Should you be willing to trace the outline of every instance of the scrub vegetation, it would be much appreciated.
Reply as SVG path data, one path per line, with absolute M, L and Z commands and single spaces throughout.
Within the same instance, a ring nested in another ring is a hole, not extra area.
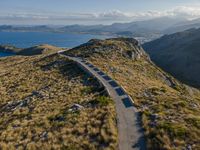
M 51 150 L 55 149 L 72 150 L 107 150 L 115 150 L 117 146 L 117 136 L 116 117 L 114 105 L 104 90 L 97 81 L 86 74 L 74 63 L 56 54 L 44 54 L 40 55 L 27 57 L 23 56 L 15 56 L 0 59 L 0 149 L 4 150 L 25 149 L 29 150 L 40 149 Z M 76 103 L 84 108 L 76 109 L 73 108 Z
M 141 113 L 141 120 L 144 128 L 148 146 L 148 149 L 156 150 L 160 149 L 165 150 L 195 149 L 200 149 L 200 91 L 185 85 L 179 82 L 171 76 L 153 64 L 147 55 L 135 40 L 118 38 L 119 39 L 97 40 L 92 40 L 83 45 L 70 50 L 67 53 L 73 56 L 78 56 L 83 57 L 115 79 L 120 85 L 122 85 L 135 102 L 135 105 Z
M 116 114 L 113 102 L 97 81 L 86 74 L 74 63 L 56 54 L 50 54 L 44 53 L 40 55 L 25 57 L 20 56 L 1 58 L 0 61 L 0 149 L 39 149 L 96 150 L 113 150 L 117 149 L 117 135 Z M 152 63 L 148 56 L 135 39 L 117 38 L 117 39 L 99 40 L 91 40 L 87 43 L 67 51 L 67 55 L 82 57 L 105 72 L 119 83 L 133 99 L 137 108 L 141 115 L 141 122 L 144 129 L 148 148 L 150 150 L 181 150 L 200 149 L 200 90 L 184 85 Z M 78 104 L 83 107 L 74 109 L 74 104 Z

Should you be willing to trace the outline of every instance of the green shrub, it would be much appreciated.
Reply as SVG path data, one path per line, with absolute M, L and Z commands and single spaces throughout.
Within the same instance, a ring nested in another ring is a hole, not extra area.
M 200 119 L 199 118 L 191 117 L 189 118 L 184 119 L 187 120 L 185 121 L 199 129 L 200 127 Z
M 112 101 L 113 100 L 108 97 L 104 96 L 99 96 L 98 98 L 97 96 L 96 102 L 101 106 L 105 106 L 109 105 Z
M 186 136 L 187 132 L 186 130 L 188 129 L 183 125 L 179 124 L 175 124 L 167 122 L 163 123 L 158 127 L 161 129 L 163 129 L 168 132 L 169 135 L 173 138 L 184 138 Z
M 82 94 L 88 94 L 92 93 L 94 89 L 91 87 L 84 87 L 81 91 Z

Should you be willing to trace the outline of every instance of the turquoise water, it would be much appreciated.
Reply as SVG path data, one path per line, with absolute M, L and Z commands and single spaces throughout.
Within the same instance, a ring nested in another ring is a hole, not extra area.
M 48 44 L 60 47 L 67 47 L 69 48 L 77 46 L 86 42 L 89 40 L 94 38 L 101 39 L 109 38 L 108 36 L 96 35 L 84 34 L 80 34 L 62 33 L 56 33 L 38 32 L 0 32 L 0 44 L 6 45 L 5 44 L 13 45 L 20 48 L 25 48 L 41 44 Z

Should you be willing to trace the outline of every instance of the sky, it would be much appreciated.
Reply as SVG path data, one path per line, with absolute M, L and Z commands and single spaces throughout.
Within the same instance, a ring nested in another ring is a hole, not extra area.
M 171 17 L 184 17 L 190 19 L 200 18 L 200 0 L 0 0 L 0 24 L 30 25 L 37 24 L 42 25 L 46 24 L 51 25 L 58 25 L 79 24 L 83 24 L 87 25 L 94 24 L 111 24 L 117 22 L 129 22 L 139 20 L 143 20 L 166 16 Z

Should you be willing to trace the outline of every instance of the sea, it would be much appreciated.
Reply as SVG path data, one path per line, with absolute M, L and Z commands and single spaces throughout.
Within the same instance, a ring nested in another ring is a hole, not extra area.
M 19 48 L 26 48 L 31 47 L 36 45 L 45 44 L 49 44 L 54 46 L 70 48 L 77 46 L 86 42 L 90 40 L 91 39 L 103 39 L 110 38 L 109 36 L 99 35 L 83 34 L 63 33 L 59 33 L 39 32 L 0 32 L 0 45 L 11 45 L 15 46 Z M 13 55 L 12 53 L 0 53 L 0 57 L 3 57 Z
M 11 53 L 0 52 L 0 57 L 5 57 L 14 55 L 15 54 Z

